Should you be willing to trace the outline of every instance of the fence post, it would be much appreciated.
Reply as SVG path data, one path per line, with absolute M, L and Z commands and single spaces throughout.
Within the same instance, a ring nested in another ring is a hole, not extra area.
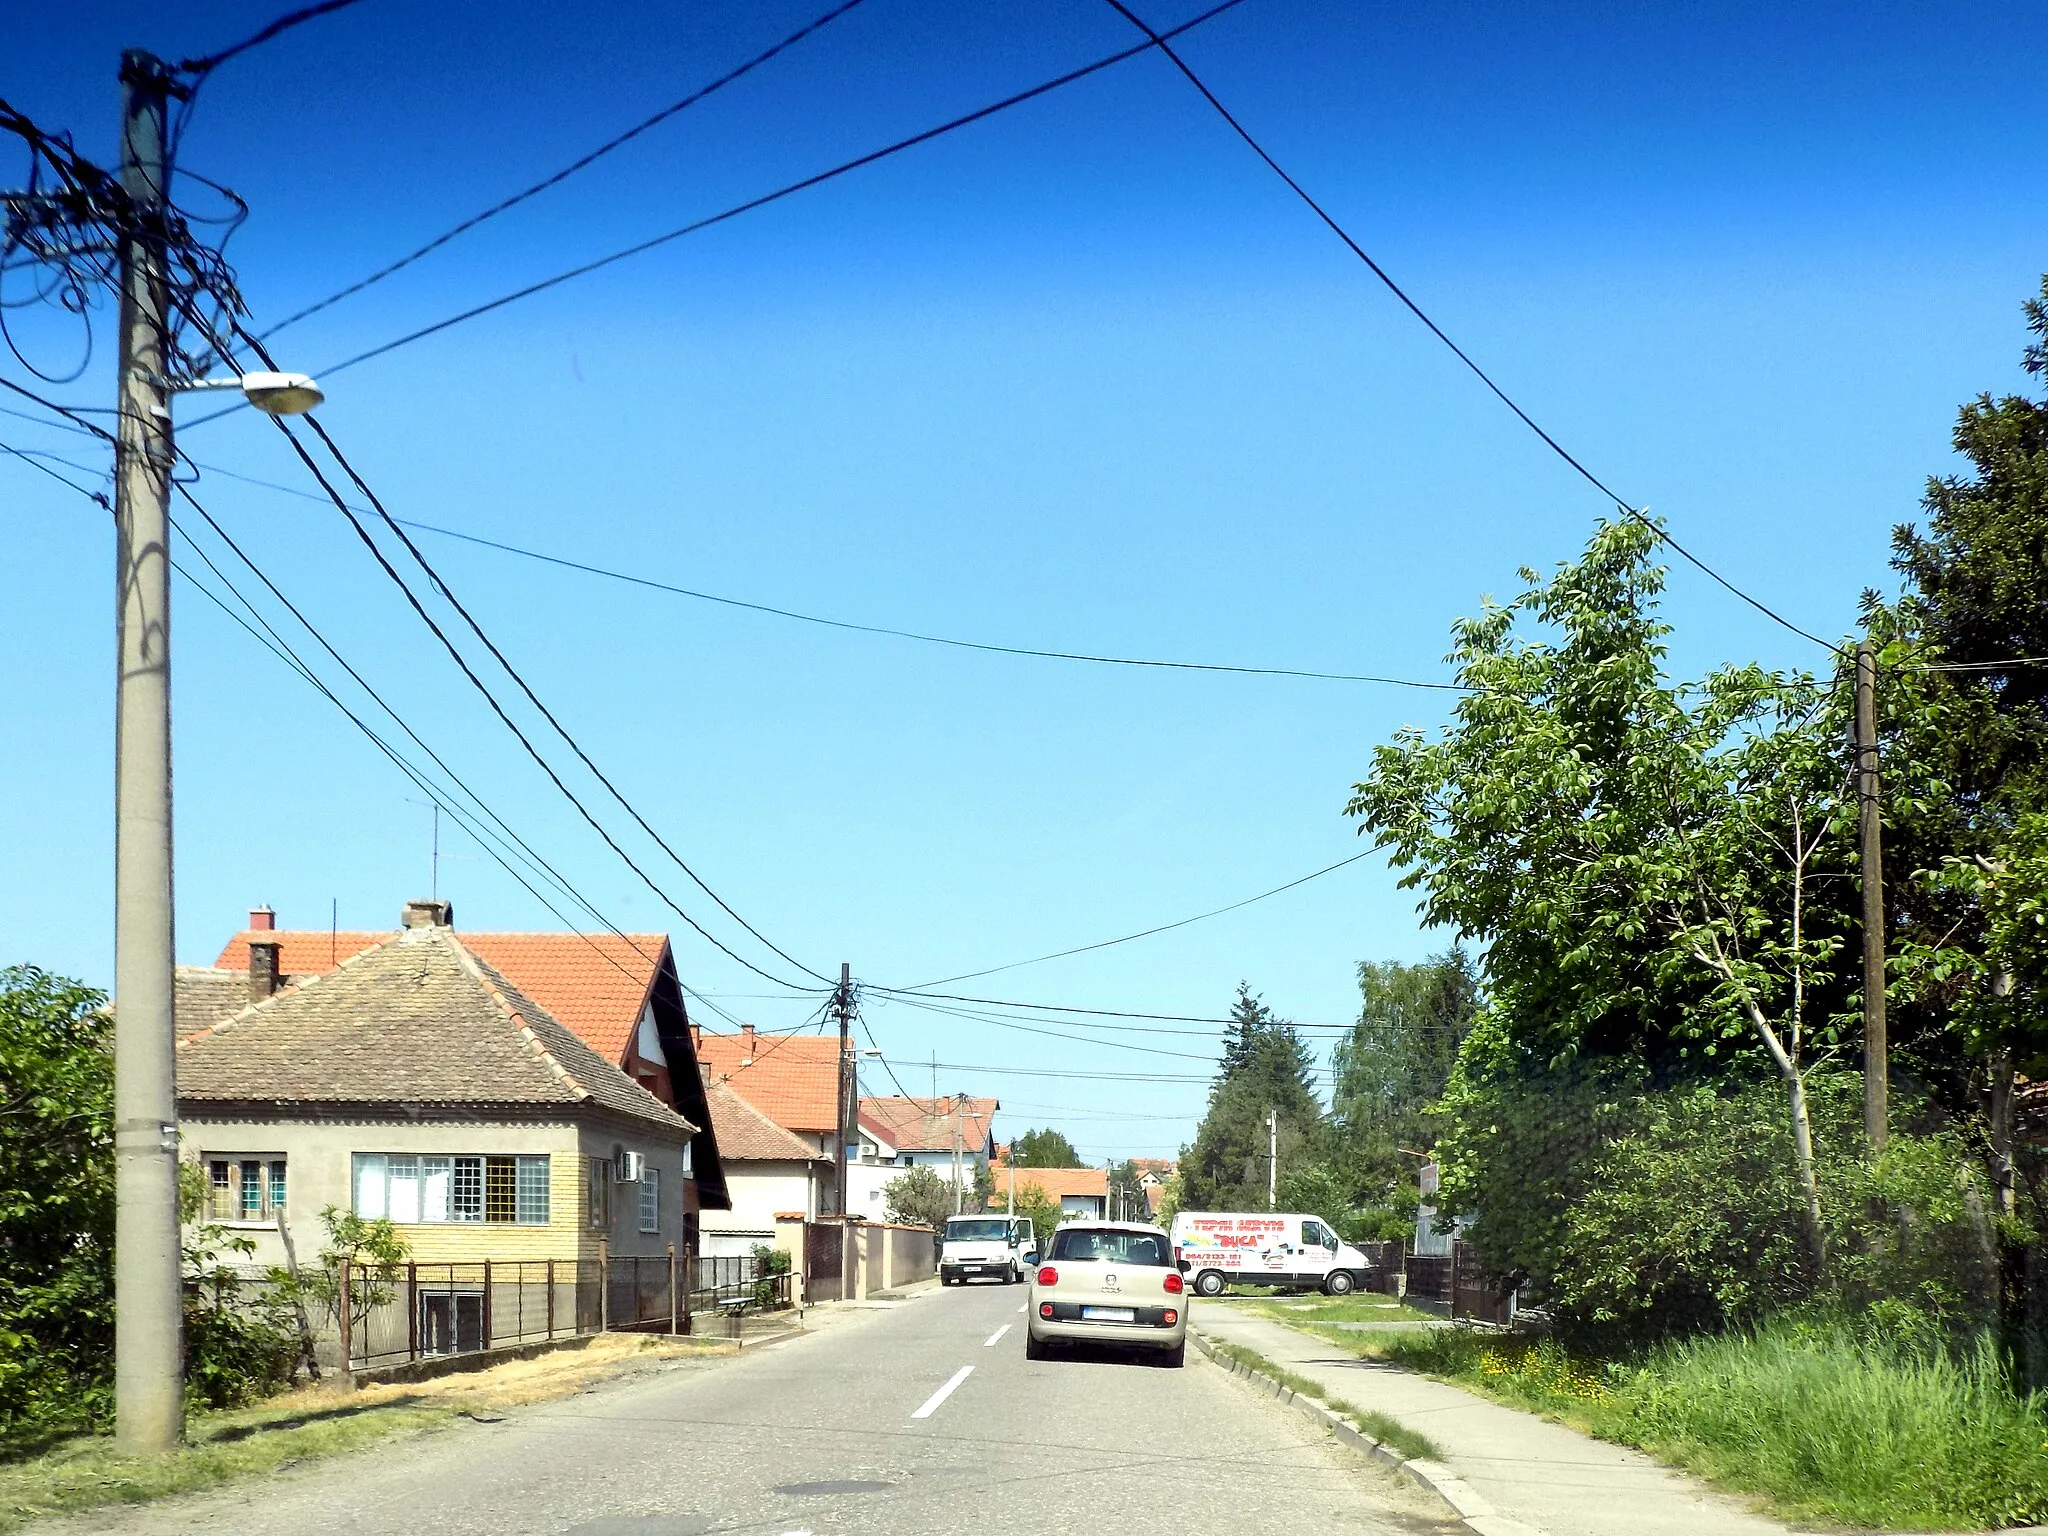
M 408 1354 L 410 1360 L 416 1361 L 419 1357 L 417 1288 L 417 1267 L 415 1262 L 409 1260 L 407 1264 L 406 1287 L 408 1318 Z
M 353 1291 L 350 1259 L 345 1256 L 338 1260 L 338 1320 L 341 1369 L 345 1380 L 352 1380 L 353 1342 L 352 1313 Z
M 606 1331 L 609 1296 L 609 1264 L 608 1241 L 600 1237 L 598 1249 L 598 1284 L 597 1333 Z
M 546 1261 L 546 1312 L 547 1336 L 551 1342 L 555 1329 L 555 1264 L 552 1258 Z
M 1454 1237 L 1450 1245 L 1449 1280 L 1449 1317 L 1455 1321 L 1459 1315 L 1459 1289 L 1462 1242 Z
M 669 1304 L 669 1331 L 671 1335 L 677 1334 L 679 1321 L 677 1289 L 678 1271 L 676 1246 L 672 1243 L 667 1245 Z
M 492 1330 L 492 1263 L 488 1258 L 483 1261 L 482 1271 L 481 1326 L 481 1347 L 485 1352 L 491 1348 Z

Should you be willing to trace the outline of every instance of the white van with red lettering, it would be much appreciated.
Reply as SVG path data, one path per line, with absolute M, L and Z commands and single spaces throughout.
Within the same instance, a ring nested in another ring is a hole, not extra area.
M 1229 1284 L 1314 1287 L 1332 1295 L 1344 1295 L 1367 1283 L 1370 1262 L 1358 1248 L 1342 1242 L 1330 1226 L 1313 1214 L 1258 1212 L 1183 1212 L 1174 1217 L 1169 1235 L 1176 1260 L 1185 1260 L 1190 1287 L 1203 1296 L 1219 1296 Z

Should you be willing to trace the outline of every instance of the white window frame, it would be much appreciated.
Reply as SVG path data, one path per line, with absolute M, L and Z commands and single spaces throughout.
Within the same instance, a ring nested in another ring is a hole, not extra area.
M 494 1227 L 545 1227 L 551 1219 L 551 1159 L 550 1154 L 373 1152 L 355 1152 L 351 1160 L 351 1204 L 356 1214 L 367 1219 L 388 1219 L 398 1226 L 486 1225 Z M 486 1206 L 486 1170 L 490 1158 L 513 1158 L 514 1219 L 489 1221 Z
M 660 1168 L 650 1163 L 643 1167 L 643 1175 L 639 1185 L 638 1229 L 641 1233 L 658 1234 L 660 1230 L 661 1197 L 660 1192 Z
M 197 1159 L 207 1185 L 202 1219 L 214 1225 L 248 1227 L 274 1224 L 282 1203 L 273 1198 L 283 1168 L 287 1199 L 289 1191 L 288 1157 L 280 1152 L 205 1152 Z M 253 1166 L 258 1196 L 254 1213 L 247 1206 L 247 1173 Z M 225 1170 L 225 1181 L 218 1177 Z

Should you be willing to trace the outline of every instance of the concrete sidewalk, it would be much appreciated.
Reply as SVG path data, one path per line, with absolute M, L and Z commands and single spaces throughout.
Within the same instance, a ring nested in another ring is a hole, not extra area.
M 1213 1339 L 1249 1348 L 1289 1371 L 1313 1381 L 1337 1400 L 1385 1414 L 1432 1439 L 1451 1475 L 1481 1497 L 1500 1516 L 1545 1536 L 1783 1536 L 1792 1529 L 1637 1453 L 1398 1368 L 1354 1356 L 1323 1340 L 1229 1307 L 1198 1303 L 1190 1322 Z M 1475 1529 L 1511 1529 L 1484 1518 L 1468 1522 Z

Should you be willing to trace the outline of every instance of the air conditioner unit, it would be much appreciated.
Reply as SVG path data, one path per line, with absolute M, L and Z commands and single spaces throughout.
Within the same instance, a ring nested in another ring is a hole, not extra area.
M 620 1183 L 638 1183 L 643 1180 L 645 1171 L 645 1158 L 643 1153 L 622 1150 L 616 1154 L 614 1161 L 616 1181 Z

